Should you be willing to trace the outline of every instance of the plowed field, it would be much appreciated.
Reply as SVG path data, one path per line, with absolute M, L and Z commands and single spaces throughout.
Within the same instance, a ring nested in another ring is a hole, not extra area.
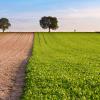
M 18 100 L 22 92 L 22 89 L 24 82 L 25 66 L 27 62 L 29 55 L 30 57 L 32 47 L 33 39 L 33 33 L 0 33 L 0 100 Z

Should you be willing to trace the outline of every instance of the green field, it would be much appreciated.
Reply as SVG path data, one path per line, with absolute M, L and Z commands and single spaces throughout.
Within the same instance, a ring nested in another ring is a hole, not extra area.
M 34 44 L 33 53 L 31 58 L 30 59 L 26 69 L 26 84 L 22 98 L 22 100 L 100 100 L 100 34 L 96 33 L 43 33 L 35 33 Z

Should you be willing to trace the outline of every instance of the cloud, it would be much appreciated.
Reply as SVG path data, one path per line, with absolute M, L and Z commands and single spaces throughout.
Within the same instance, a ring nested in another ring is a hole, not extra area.
M 54 16 L 58 18 L 59 22 L 59 29 L 56 31 L 73 31 L 75 27 L 77 30 L 78 31 L 99 31 L 100 25 L 99 21 L 100 19 L 100 8 L 82 8 L 78 9 L 74 8 L 70 8 L 60 9 L 59 7 L 59 9 L 52 11 L 50 10 L 38 12 L 37 11 L 33 11 L 21 13 L 22 12 L 18 13 L 5 13 L 8 11 L 2 11 L 2 12 L 0 16 L 1 18 L 1 15 L 9 18 L 12 24 L 12 28 L 11 26 L 10 31 L 45 31 L 43 30 L 42 30 L 39 24 L 39 21 L 42 16 Z
M 82 8 L 78 9 L 74 8 L 68 8 L 70 9 L 65 8 L 67 9 L 57 10 L 53 12 L 48 12 L 55 15 L 61 18 L 100 18 L 100 8 Z
M 72 17 L 77 18 L 75 17 L 80 18 L 100 18 L 100 14 L 99 11 L 100 13 L 100 8 L 86 8 L 84 9 L 80 9 L 72 10 L 70 14 L 69 12 L 69 17 Z

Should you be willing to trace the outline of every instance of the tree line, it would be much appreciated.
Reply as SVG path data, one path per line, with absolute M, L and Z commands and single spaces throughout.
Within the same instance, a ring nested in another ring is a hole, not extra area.
M 50 33 L 52 28 L 52 30 L 56 30 L 58 27 L 58 19 L 55 17 L 49 16 L 45 16 L 41 18 L 39 22 L 41 27 L 44 29 L 49 29 L 49 31 Z M 1 18 L 0 21 L 0 29 L 2 29 L 3 33 L 7 28 L 8 30 L 10 26 L 11 28 L 11 24 L 9 20 L 10 19 L 5 18 Z

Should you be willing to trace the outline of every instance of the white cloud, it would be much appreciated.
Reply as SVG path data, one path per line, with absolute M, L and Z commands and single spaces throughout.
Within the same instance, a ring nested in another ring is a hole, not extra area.
M 11 24 L 12 22 L 12 28 L 11 26 L 10 31 L 45 31 L 40 28 L 39 21 L 42 16 L 47 16 L 51 15 L 52 16 L 56 16 L 59 20 L 59 29 L 56 31 L 73 31 L 75 27 L 78 31 L 100 31 L 100 22 L 99 24 L 100 18 L 100 8 L 84 8 L 78 9 L 71 8 L 67 9 L 62 9 L 54 11 L 37 12 L 33 11 L 34 12 L 18 13 L 13 14 L 11 13 L 3 13 L 7 11 L 2 12 L 0 16 L 1 18 L 1 15 L 5 17 L 5 16 L 9 18 L 10 18 Z
M 86 17 L 91 18 L 100 18 L 100 14 L 99 11 L 100 13 L 100 8 L 86 8 L 84 9 L 80 9 L 74 10 L 73 9 L 71 13 L 69 13 L 69 17 L 73 17 L 76 18 L 74 17 L 81 18 L 88 18 Z
M 78 9 L 71 8 L 67 9 L 57 10 L 53 12 L 49 12 L 55 15 L 60 17 L 61 18 L 91 18 L 89 17 L 94 18 L 100 18 L 100 8 L 82 8 Z

